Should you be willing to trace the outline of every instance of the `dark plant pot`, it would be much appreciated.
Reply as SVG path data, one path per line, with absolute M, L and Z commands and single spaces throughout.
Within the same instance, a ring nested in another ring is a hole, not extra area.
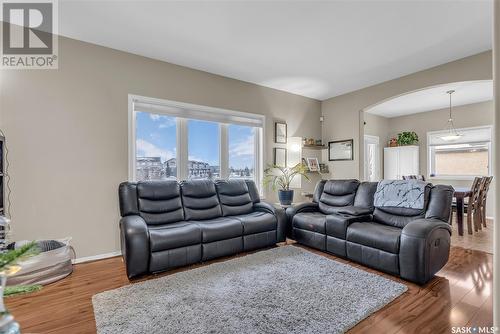
M 294 190 L 279 190 L 278 193 L 278 197 L 281 205 L 291 205 L 293 200 Z

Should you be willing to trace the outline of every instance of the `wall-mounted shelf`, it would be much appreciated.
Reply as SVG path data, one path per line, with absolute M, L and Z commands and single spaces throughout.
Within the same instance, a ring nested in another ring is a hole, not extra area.
M 326 146 L 324 145 L 303 145 L 302 148 L 305 149 L 321 150 L 326 148 Z

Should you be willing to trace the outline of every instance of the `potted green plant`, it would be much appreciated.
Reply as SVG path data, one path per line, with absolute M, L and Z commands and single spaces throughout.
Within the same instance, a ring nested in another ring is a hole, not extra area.
M 417 133 L 413 131 L 406 131 L 398 134 L 397 139 L 397 143 L 399 146 L 403 146 L 412 145 L 418 144 L 419 139 Z
M 271 185 L 273 190 L 278 189 L 278 197 L 281 205 L 290 205 L 293 200 L 294 191 L 290 189 L 290 185 L 294 178 L 298 176 L 304 176 L 305 179 L 309 181 L 309 177 L 306 174 L 308 170 L 307 166 L 302 163 L 300 163 L 292 167 L 286 167 L 275 165 L 271 165 L 265 169 L 264 174 L 264 185 L 266 186 Z
M 0 333 L 10 333 L 15 334 L 20 333 L 19 325 L 14 319 L 12 315 L 8 312 L 4 304 L 3 298 L 6 296 L 22 293 L 37 291 L 41 289 L 41 285 L 30 285 L 6 287 L 6 281 L 8 276 L 16 272 L 20 269 L 18 262 L 30 257 L 38 254 L 39 250 L 35 242 L 31 242 L 16 249 L 7 250 L 0 253 Z

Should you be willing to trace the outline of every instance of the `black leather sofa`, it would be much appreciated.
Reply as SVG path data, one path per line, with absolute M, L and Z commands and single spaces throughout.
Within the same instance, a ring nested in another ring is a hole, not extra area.
M 179 183 L 175 181 L 167 181 L 127 182 L 120 184 L 119 188 L 121 248 L 126 267 L 128 277 L 132 278 L 143 274 L 159 272 L 220 257 L 274 245 L 285 240 L 286 217 L 284 211 L 260 200 L 259 194 L 254 182 L 247 180 L 212 181 L 208 180 L 191 180 Z
M 299 243 L 349 259 L 407 280 L 422 284 L 431 279 L 448 261 L 450 246 L 451 228 L 448 223 L 454 189 L 450 186 L 426 184 L 424 194 L 424 206 L 423 210 L 397 207 L 374 207 L 374 195 L 377 189 L 377 182 L 360 182 L 356 180 L 331 180 L 318 182 L 311 202 L 292 206 L 286 210 L 291 237 Z

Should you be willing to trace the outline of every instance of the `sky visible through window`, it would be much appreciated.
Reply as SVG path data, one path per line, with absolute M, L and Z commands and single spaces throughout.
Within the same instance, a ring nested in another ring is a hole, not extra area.
M 136 131 L 137 179 L 162 179 L 175 177 L 176 171 L 175 162 L 170 159 L 175 159 L 177 142 L 176 130 L 176 121 L 174 117 L 143 112 L 136 112 Z M 216 167 L 220 166 L 219 155 L 220 139 L 219 124 L 217 123 L 195 120 L 188 120 L 188 154 L 190 162 L 188 173 L 190 177 L 219 177 L 220 172 Z M 254 128 L 240 125 L 228 125 L 228 136 L 230 177 L 253 177 L 255 142 Z M 210 168 L 205 167 L 205 174 L 198 170 L 204 166 L 194 165 L 193 162 L 202 162 L 210 164 Z M 170 160 L 170 165 L 166 166 L 166 162 Z M 159 170 L 153 171 L 156 167 Z
M 196 161 L 205 162 L 212 166 L 220 166 L 219 159 L 219 127 L 218 123 L 195 120 L 188 120 L 188 152 L 189 160 Z
M 166 116 L 143 112 L 136 112 L 136 145 L 137 157 L 160 157 L 162 162 L 176 157 L 176 121 L 174 117 Z
M 253 178 L 254 174 L 255 154 L 255 129 L 251 127 L 231 124 L 228 127 L 229 157 L 230 178 Z

